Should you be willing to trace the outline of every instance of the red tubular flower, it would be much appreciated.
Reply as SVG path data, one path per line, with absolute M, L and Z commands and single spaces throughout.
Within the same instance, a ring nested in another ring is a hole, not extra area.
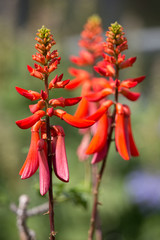
M 27 65 L 28 71 L 29 71 L 31 76 L 33 76 L 42 80 L 44 80 L 44 77 L 42 73 L 32 68 L 31 66 Z
M 129 137 L 130 149 L 131 155 L 137 157 L 135 156 L 139 156 L 139 153 L 137 148 L 133 137 L 131 125 L 131 121 L 130 117 L 131 113 L 129 107 L 127 105 L 123 105 L 123 107 L 125 115 L 125 125 L 126 125 Z
M 130 151 L 130 147 L 129 140 L 128 131 L 125 122 L 125 117 L 123 107 L 123 105 L 119 103 L 117 103 L 116 106 L 116 117 L 115 121 L 116 125 L 115 130 L 115 140 L 117 149 L 122 158 L 126 159 L 124 160 L 129 160 L 131 155 Z
M 36 55 L 32 55 L 32 59 L 44 65 L 45 63 L 45 57 L 40 53 L 36 53 Z
M 26 90 L 19 87 L 15 87 L 18 93 L 23 96 L 31 100 L 31 101 L 38 100 L 41 98 L 41 94 L 37 92 L 30 90 Z
M 41 121 L 39 121 L 32 127 L 31 132 L 31 141 L 29 151 L 25 162 L 19 173 L 21 175 L 21 179 L 25 179 L 30 177 L 37 171 L 39 164 L 37 148 L 37 144 L 40 138 L 39 135 L 39 129 L 41 125 Z
M 82 94 L 81 94 L 83 98 L 82 99 L 74 115 L 75 116 L 79 118 L 86 118 L 88 116 L 89 112 L 89 104 L 88 102 L 84 97 L 90 90 L 91 85 L 90 85 L 89 81 L 86 81 L 83 85 L 82 90 Z
M 58 60 L 57 60 L 55 61 L 54 62 L 50 64 L 48 71 L 50 73 L 54 71 L 56 68 L 57 70 Z
M 102 104 L 100 108 L 93 114 L 86 118 L 87 120 L 91 120 L 98 121 L 102 116 L 106 111 L 107 113 L 108 108 L 113 104 L 113 101 L 112 100 L 108 100 L 103 103 Z
M 104 146 L 105 146 L 107 138 L 108 132 L 108 121 L 106 113 L 104 114 L 103 115 L 98 122 L 97 126 L 97 130 L 90 143 L 86 151 L 86 154 L 91 154 L 101 151 Z
M 74 116 L 78 118 L 86 118 L 88 115 L 89 104 L 87 100 L 84 98 L 82 98 L 81 102 L 79 103 L 81 104 L 79 104 Z
M 124 68 L 131 67 L 134 63 L 136 61 L 136 57 L 132 57 L 126 60 L 121 63 L 120 64 L 119 66 L 122 70 Z
M 39 163 L 39 175 L 40 189 L 40 193 L 42 196 L 46 194 L 48 192 L 50 183 L 50 175 L 49 170 L 48 163 L 46 155 L 44 148 L 45 143 L 43 139 L 40 139 L 37 144 L 37 148 Z
M 60 126 L 55 126 L 56 129 L 57 127 L 57 138 L 55 148 L 55 158 L 54 156 L 53 161 L 54 171 L 57 177 L 61 180 L 65 182 L 68 182 L 69 180 L 69 172 L 67 159 L 65 146 L 65 142 L 64 137 L 65 139 L 65 134 L 63 128 Z
M 54 110 L 54 115 L 58 116 L 59 117 L 72 126 L 79 128 L 86 128 L 92 126 L 95 122 L 96 121 L 90 120 L 89 120 L 78 118 L 69 114 L 62 110 L 58 109 L 56 110 Z
M 120 93 L 128 99 L 132 101 L 136 101 L 140 96 L 140 93 L 134 92 L 132 92 L 125 88 L 121 87 L 120 88 Z
M 38 103 L 33 105 L 29 105 L 29 108 L 32 113 L 34 113 L 38 111 L 39 110 L 43 109 L 45 106 L 46 105 L 44 100 L 40 100 L 39 102 L 38 100 Z
M 63 77 L 63 74 L 61 74 L 58 78 L 58 75 L 56 75 L 54 79 L 53 78 L 49 84 L 49 89 L 59 88 L 63 88 L 71 81 L 69 79 L 62 81 L 61 81 Z
M 136 82 L 128 80 L 125 80 L 121 82 L 120 85 L 121 87 L 128 88 L 132 88 L 134 87 L 139 83 L 135 81 Z
M 75 105 L 76 104 L 82 99 L 81 97 L 69 98 L 65 98 L 61 97 L 56 99 L 51 99 L 49 102 L 49 104 L 53 107 L 62 106 L 62 107 Z
M 46 114 L 45 111 L 41 110 L 40 110 L 36 112 L 31 116 L 27 118 L 20 120 L 16 121 L 17 126 L 23 129 L 27 129 L 31 127 Z

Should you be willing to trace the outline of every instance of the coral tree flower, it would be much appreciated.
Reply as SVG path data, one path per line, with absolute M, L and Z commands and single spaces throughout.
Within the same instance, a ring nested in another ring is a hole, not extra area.
M 72 89 L 81 85 L 82 85 L 82 100 L 79 105 L 75 114 L 77 116 L 82 116 L 87 118 L 85 119 L 93 119 L 98 122 L 94 126 L 94 132 L 92 127 L 90 130 L 90 135 L 93 136 L 89 144 L 89 139 L 83 137 L 84 145 L 82 141 L 81 145 L 85 150 L 85 154 L 89 155 L 93 154 L 92 165 L 102 160 L 106 157 L 113 133 L 115 133 L 115 142 L 117 150 L 123 159 L 128 160 L 133 156 L 135 157 L 139 155 L 133 136 L 131 126 L 130 111 L 129 106 L 119 103 L 119 94 L 131 101 L 135 101 L 139 99 L 140 93 L 129 90 L 135 87 L 145 79 L 145 76 L 130 78 L 123 80 L 119 80 L 119 72 L 125 68 L 132 67 L 136 60 L 136 56 L 126 59 L 123 53 L 128 47 L 128 43 L 123 31 L 123 28 L 116 22 L 111 25 L 106 33 L 107 38 L 105 43 L 103 43 L 103 50 L 100 55 L 95 53 L 93 57 L 98 56 L 103 58 L 98 61 L 94 62 L 94 64 L 90 64 L 91 72 L 95 71 L 103 77 L 100 78 L 93 76 L 93 73 L 89 73 L 85 70 L 79 69 L 78 70 L 72 69 L 69 70 L 71 75 L 75 76 L 75 79 L 71 80 L 68 86 L 68 89 Z M 89 28 L 85 26 L 82 34 L 82 38 L 81 42 L 84 48 L 88 51 L 88 42 L 92 37 L 87 39 Z M 81 52 L 79 58 L 71 58 L 71 61 L 78 65 L 82 66 L 86 65 L 84 61 Z M 96 113 L 90 116 L 89 107 L 91 103 L 95 104 L 99 108 Z M 103 114 L 96 118 L 96 114 L 104 110 L 104 104 L 107 106 Z M 95 30 L 90 31 L 91 36 L 94 36 Z M 80 73 L 84 72 L 86 77 L 81 77 Z M 112 96 L 113 101 L 107 100 Z M 89 131 L 82 133 L 88 135 Z M 82 157 L 86 159 L 86 155 L 81 155 Z M 79 158 L 81 158 L 80 154 L 78 150 Z M 111 108 L 112 104 L 115 106 Z M 90 18 L 87 24 L 89 24 Z M 116 131 L 113 131 L 114 127 Z M 93 20 L 92 25 L 93 26 Z
M 31 58 L 38 63 L 34 64 L 35 69 L 28 65 L 27 67 L 30 75 L 44 81 L 45 92 L 43 89 L 40 93 L 30 90 L 26 90 L 19 87 L 16 87 L 17 92 L 21 95 L 32 101 L 38 100 L 38 102 L 29 106 L 32 115 L 24 119 L 16 121 L 17 126 L 23 129 L 31 128 L 31 141 L 29 151 L 25 162 L 20 171 L 21 178 L 24 179 L 31 177 L 37 170 L 39 167 L 40 194 L 45 195 L 48 191 L 50 184 L 50 175 L 52 171 L 52 166 L 51 161 L 52 159 L 55 175 L 61 180 L 65 182 L 69 182 L 69 173 L 64 138 L 65 134 L 63 128 L 59 126 L 50 125 L 49 117 L 55 116 L 66 122 L 72 126 L 79 128 L 87 128 L 91 126 L 95 123 L 94 117 L 90 119 L 83 119 L 79 117 L 71 115 L 61 109 L 57 109 L 57 107 L 69 107 L 78 103 L 81 101 L 81 97 L 67 98 L 60 97 L 56 99 L 49 99 L 49 91 L 58 88 L 64 88 L 70 81 L 69 79 L 62 81 L 63 75 L 56 75 L 48 84 L 48 79 L 51 73 L 57 69 L 61 59 L 58 54 L 57 50 L 51 51 L 52 46 L 55 45 L 55 41 L 49 30 L 43 26 L 37 33 L 36 41 L 39 42 L 34 46 L 38 52 Z M 89 54 L 83 52 L 83 58 L 88 58 Z
M 53 157 L 53 161 L 54 171 L 57 177 L 61 180 L 65 182 L 68 182 L 69 180 L 69 172 L 67 159 L 65 146 L 65 142 L 64 137 L 65 139 L 65 134 L 63 128 L 60 126 L 55 126 L 54 129 L 55 130 L 57 135 L 56 139 L 53 144 L 55 144 L 55 155 Z

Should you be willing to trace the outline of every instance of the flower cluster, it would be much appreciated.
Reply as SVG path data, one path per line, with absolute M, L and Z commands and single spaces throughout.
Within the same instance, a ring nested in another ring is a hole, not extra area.
M 79 66 L 87 67 L 90 71 L 90 72 L 83 69 L 69 68 L 69 73 L 75 78 L 64 88 L 69 89 L 74 89 L 82 85 L 82 89 L 81 93 L 82 99 L 76 111 L 75 116 L 79 117 L 86 118 L 91 115 L 93 118 L 94 113 L 94 120 L 98 121 L 100 117 L 108 108 L 112 103 L 111 99 L 102 105 L 88 101 L 85 97 L 87 95 L 92 91 L 98 91 L 103 89 L 105 82 L 105 78 L 97 77 L 93 69 L 93 68 L 96 63 L 101 57 L 102 60 L 103 48 L 103 41 L 102 32 L 101 19 L 96 15 L 94 15 L 89 18 L 87 22 L 84 26 L 84 29 L 81 34 L 81 38 L 79 42 L 80 47 L 81 47 L 80 51 L 79 56 L 71 56 L 71 62 Z M 90 129 L 80 130 L 80 133 L 83 134 L 83 138 L 77 152 L 80 160 L 84 160 L 88 158 L 88 156 L 85 152 L 90 140 L 90 136 L 95 130 L 95 126 Z
M 32 115 L 24 119 L 16 121 L 16 123 L 20 128 L 25 129 L 31 128 L 31 141 L 29 151 L 25 162 L 20 172 L 21 178 L 24 179 L 31 177 L 37 170 L 39 167 L 40 191 L 41 195 L 47 194 L 50 183 L 50 172 L 52 172 L 49 166 L 53 166 L 56 176 L 61 180 L 66 182 L 69 181 L 69 173 L 64 140 L 65 134 L 63 128 L 60 126 L 50 125 L 50 117 L 56 116 L 73 126 L 79 128 L 86 128 L 94 124 L 95 121 L 91 118 L 87 120 L 73 116 L 61 109 L 56 109 L 58 106 L 62 107 L 71 106 L 78 103 L 81 99 L 81 97 L 69 98 L 65 98 L 61 97 L 56 99 L 49 99 L 49 91 L 58 88 L 64 88 L 68 84 L 70 80 L 66 80 L 62 81 L 63 75 L 62 73 L 60 76 L 56 75 L 48 84 L 48 78 L 52 72 L 56 70 L 59 64 L 61 59 L 58 54 L 57 50 L 51 51 L 52 46 L 56 44 L 52 34 L 51 35 L 50 30 L 42 26 L 43 27 L 39 30 L 35 39 L 38 43 L 34 46 L 38 52 L 31 58 L 38 63 L 34 63 L 34 68 L 27 66 L 30 75 L 43 81 L 45 89 L 38 92 L 30 90 L 26 90 L 19 87 L 16 87 L 17 92 L 28 99 L 32 101 L 38 100 L 38 102 L 29 106 Z
M 133 138 L 131 126 L 131 121 L 130 117 L 131 113 L 130 109 L 127 105 L 119 103 L 119 96 L 120 94 L 129 100 L 136 101 L 140 97 L 140 93 L 130 91 L 130 89 L 134 87 L 145 79 L 145 76 L 135 78 L 131 78 L 121 81 L 119 78 L 119 71 L 125 68 L 131 67 L 136 60 L 136 57 L 132 57 L 126 60 L 124 54 L 122 54 L 124 50 L 128 49 L 127 39 L 124 35 L 123 28 L 116 22 L 111 25 L 106 33 L 107 38 L 105 43 L 103 45 L 103 52 L 101 52 L 103 59 L 95 64 L 94 70 L 101 75 L 101 78 L 96 77 L 94 78 L 92 73 L 92 81 L 91 78 L 91 74 L 84 70 L 74 70 L 77 79 L 81 78 L 81 73 L 85 72 L 85 76 L 83 79 L 83 85 L 86 83 L 89 88 L 86 92 L 82 86 L 82 96 L 85 100 L 80 101 L 85 101 L 86 106 L 92 103 L 101 108 L 102 106 L 107 105 L 106 111 L 97 122 L 94 126 L 93 136 L 92 139 L 88 146 L 89 137 L 85 135 L 80 146 L 80 150 L 85 149 L 85 154 L 94 154 L 92 161 L 92 164 L 99 162 L 106 156 L 110 142 L 112 141 L 112 133 L 115 128 L 115 142 L 117 150 L 123 159 L 129 160 L 131 156 L 138 156 L 139 154 Z M 112 101 L 107 98 L 113 94 L 114 100 Z M 81 112 L 86 108 L 82 107 L 76 111 Z M 83 111 L 83 117 L 89 113 L 87 111 Z M 70 82 L 70 84 L 75 83 L 75 79 Z M 115 107 L 111 107 L 112 104 Z M 85 158 L 81 155 L 84 160 Z

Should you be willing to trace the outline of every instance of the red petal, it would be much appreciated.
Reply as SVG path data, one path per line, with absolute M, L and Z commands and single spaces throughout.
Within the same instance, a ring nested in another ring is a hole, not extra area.
M 145 76 L 141 76 L 136 78 L 131 78 L 124 81 L 130 81 L 140 83 L 145 79 Z
M 139 83 L 135 82 L 129 80 L 125 80 L 121 82 L 120 86 L 123 87 L 128 88 L 132 88 L 134 87 Z
M 17 126 L 23 129 L 27 129 L 33 126 L 38 120 L 45 115 L 45 112 L 42 110 L 40 110 L 38 111 L 31 116 L 27 118 L 20 120 L 16 121 Z
M 131 67 L 136 60 L 136 57 L 132 57 L 122 62 L 119 66 L 120 68 L 124 68 Z
M 26 90 L 18 87 L 15 87 L 18 93 L 23 96 L 26 97 L 26 98 L 31 100 L 31 101 L 35 100 L 39 100 L 41 97 L 40 93 L 30 90 Z
M 90 143 L 86 151 L 86 154 L 93 154 L 93 153 L 101 151 L 102 149 L 105 145 L 107 141 L 108 129 L 108 121 L 107 116 L 105 113 L 100 119 L 98 123 L 97 130 Z
M 84 98 L 83 97 L 79 105 L 78 106 L 78 107 L 74 115 L 75 117 L 80 118 L 86 118 L 88 115 L 89 105 L 88 101 Z
M 65 106 L 71 106 L 77 104 L 79 102 L 81 102 L 79 101 L 83 98 L 81 97 L 76 97 L 72 98 L 65 98 L 65 103 L 64 101 Z
M 37 144 L 38 155 L 39 161 L 39 173 L 40 189 L 40 193 L 42 196 L 46 194 L 48 192 L 50 183 L 50 174 L 48 164 L 47 157 L 44 149 L 45 141 L 41 139 L 40 139 Z
M 65 182 L 68 182 L 69 180 L 69 172 L 67 159 L 65 145 L 64 136 L 58 134 L 56 144 L 55 157 L 53 161 L 54 171 L 57 177 L 61 180 Z
M 120 88 L 120 93 L 128 99 L 132 101 L 136 101 L 140 96 L 140 93 L 134 92 L 132 92 L 125 88 Z
M 105 97 L 113 93 L 113 90 L 110 88 L 106 88 L 101 91 L 95 93 L 91 93 L 85 96 L 85 98 L 89 101 L 93 101 L 94 102 L 99 101 Z
M 128 123 L 128 129 L 129 137 L 130 147 L 131 155 L 134 156 L 139 156 L 139 154 L 138 150 L 134 141 L 133 134 L 132 136 L 131 122 L 130 118 L 129 116 Z
M 33 105 L 29 105 L 29 108 L 32 113 L 34 113 L 38 111 L 39 110 L 43 109 L 45 106 L 45 102 L 42 100 L 41 99 L 38 103 Z
M 63 113 L 62 119 L 72 126 L 79 128 L 86 128 L 92 126 L 95 122 L 96 121 L 90 120 L 89 120 L 78 118 L 67 113 L 65 113 L 64 115 Z
M 104 76 L 106 76 L 106 70 L 103 68 L 102 67 L 94 66 L 94 70 L 100 74 Z
M 81 84 L 83 80 L 80 78 L 76 78 L 72 80 L 70 80 L 70 82 L 64 87 L 69 90 L 71 89 L 78 88 L 76 87 L 80 86 L 80 84 Z
M 112 100 L 108 100 L 104 102 L 101 106 L 95 113 L 85 119 L 90 120 L 98 121 L 101 117 L 108 109 L 113 103 L 113 101 Z
M 133 137 L 131 125 L 130 110 L 128 106 L 126 105 L 124 105 L 124 110 L 128 111 L 126 112 L 125 113 L 125 119 L 127 127 L 129 138 L 130 147 L 131 155 L 137 157 L 135 156 L 139 156 L 139 153 L 137 148 Z
M 36 131 L 32 131 L 31 136 L 31 141 L 29 151 L 25 162 L 19 173 L 20 174 L 22 179 L 25 179 L 31 177 L 37 170 L 39 165 L 38 156 L 37 147 L 37 143 L 39 139 L 39 133 Z
M 124 115 L 123 106 L 121 104 L 117 104 L 116 107 L 116 117 L 115 121 L 116 125 L 115 130 L 115 140 L 117 149 L 122 158 L 126 159 L 124 160 L 129 160 L 130 158 L 130 154 L 129 141 L 128 131 L 125 125 L 125 119 Z
M 141 83 L 145 78 L 145 76 L 140 76 L 142 77 L 134 78 L 133 81 L 136 82 Z

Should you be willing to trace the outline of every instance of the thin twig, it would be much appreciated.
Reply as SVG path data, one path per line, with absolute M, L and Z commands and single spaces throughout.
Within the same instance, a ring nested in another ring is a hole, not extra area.
M 27 207 L 29 203 L 29 197 L 26 195 L 21 195 L 19 199 L 19 205 L 17 208 L 16 204 L 12 203 L 10 204 L 10 208 L 17 216 L 17 226 L 19 231 L 20 239 L 23 240 L 36 240 L 36 237 L 34 231 L 28 228 L 26 224 L 27 218 L 33 216 L 41 214 L 43 214 L 48 211 L 48 202 L 45 203 L 27 210 Z

